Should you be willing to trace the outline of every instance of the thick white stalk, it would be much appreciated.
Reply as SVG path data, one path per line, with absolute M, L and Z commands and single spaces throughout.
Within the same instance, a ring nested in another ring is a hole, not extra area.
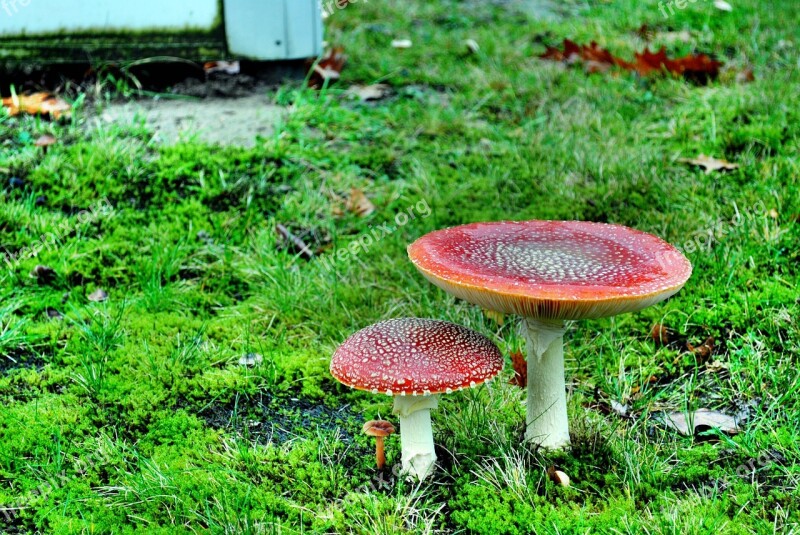
M 438 407 L 438 397 L 434 395 L 428 396 L 395 396 L 394 401 L 393 413 L 399 416 L 400 422 L 400 433 L 402 453 L 402 473 L 415 477 L 421 481 L 433 472 L 436 460 L 430 414 L 430 410 Z
M 523 319 L 523 328 L 527 341 L 527 398 L 526 439 L 548 449 L 558 449 L 570 445 L 567 409 L 563 351 L 563 335 L 566 329 L 563 321 L 548 322 L 527 318 Z

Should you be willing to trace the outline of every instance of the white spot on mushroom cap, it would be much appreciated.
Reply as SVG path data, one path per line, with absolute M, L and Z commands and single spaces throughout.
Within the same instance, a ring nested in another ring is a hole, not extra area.
M 361 330 L 349 337 L 337 350 L 332 359 L 330 369 L 333 376 L 346 385 L 375 393 L 384 392 L 390 395 L 432 395 L 482 383 L 498 374 L 503 368 L 503 358 L 497 346 L 483 335 L 465 327 L 444 321 L 413 318 L 404 318 L 381 322 Z M 383 350 L 381 358 L 364 362 L 364 354 L 375 354 L 376 350 Z

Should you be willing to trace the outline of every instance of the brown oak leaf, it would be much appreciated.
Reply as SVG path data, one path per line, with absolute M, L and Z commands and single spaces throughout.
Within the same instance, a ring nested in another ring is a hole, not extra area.
M 347 59 L 342 46 L 330 48 L 321 59 L 312 66 L 308 81 L 308 87 L 319 89 L 328 84 L 338 81 Z
M 545 52 L 538 57 L 545 60 L 564 62 L 568 64 L 582 64 L 587 72 L 604 72 L 614 66 L 646 76 L 653 74 L 669 73 L 699 83 L 704 83 L 718 77 L 721 63 L 704 54 L 690 55 L 674 59 L 669 58 L 664 47 L 656 52 L 651 52 L 648 47 L 640 53 L 636 53 L 634 61 L 630 62 L 616 56 L 593 41 L 588 45 L 581 45 L 565 38 L 563 44 L 563 49 L 548 46 Z
M 523 389 L 527 387 L 527 362 L 525 357 L 522 352 L 516 351 L 511 353 L 511 357 L 514 375 L 508 384 L 518 386 Z
M 2 106 L 7 109 L 9 115 L 13 116 L 23 113 L 34 115 L 48 115 L 54 119 L 58 119 L 63 115 L 69 115 L 71 111 L 71 106 L 65 101 L 49 93 L 43 92 L 26 95 L 15 95 L 2 99 Z

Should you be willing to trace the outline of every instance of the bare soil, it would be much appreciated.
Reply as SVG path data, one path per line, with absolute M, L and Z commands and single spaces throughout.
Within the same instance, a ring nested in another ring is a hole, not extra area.
M 253 94 L 234 98 L 179 99 L 153 99 L 111 104 L 101 112 L 99 119 L 102 123 L 117 123 L 123 125 L 135 125 L 143 123 L 152 131 L 157 141 L 169 144 L 181 141 L 195 139 L 212 145 L 232 145 L 250 147 L 255 145 L 258 137 L 268 137 L 274 130 L 275 125 L 285 113 L 285 108 L 272 104 L 266 94 Z

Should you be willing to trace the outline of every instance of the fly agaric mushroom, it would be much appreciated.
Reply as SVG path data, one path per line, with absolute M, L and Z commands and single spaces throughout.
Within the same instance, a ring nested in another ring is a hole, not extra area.
M 395 428 L 390 422 L 382 420 L 373 420 L 366 422 L 362 428 L 362 432 L 369 436 L 375 437 L 376 441 L 376 457 L 377 467 L 380 471 L 384 467 L 385 463 L 384 438 L 389 436 L 395 433 Z
M 438 395 L 476 386 L 491 379 L 503 369 L 503 358 L 495 344 L 482 335 L 465 327 L 448 322 L 428 319 L 404 318 L 380 322 L 359 331 L 348 338 L 336 351 L 331 361 L 330 370 L 335 379 L 352 388 L 394 396 L 393 413 L 399 415 L 402 452 L 402 473 L 422 480 L 432 472 L 436 461 L 430 415 L 430 410 L 438 407 Z
M 606 317 L 640 310 L 665 299 L 679 291 L 691 275 L 691 264 L 677 249 L 655 236 L 619 225 L 574 221 L 526 221 L 514 222 L 476 223 L 433 232 L 419 239 L 409 247 L 409 258 L 428 280 L 452 295 L 493 311 L 522 315 L 528 350 L 528 368 L 526 438 L 548 448 L 561 448 L 569 444 L 563 353 L 563 338 L 566 320 Z

